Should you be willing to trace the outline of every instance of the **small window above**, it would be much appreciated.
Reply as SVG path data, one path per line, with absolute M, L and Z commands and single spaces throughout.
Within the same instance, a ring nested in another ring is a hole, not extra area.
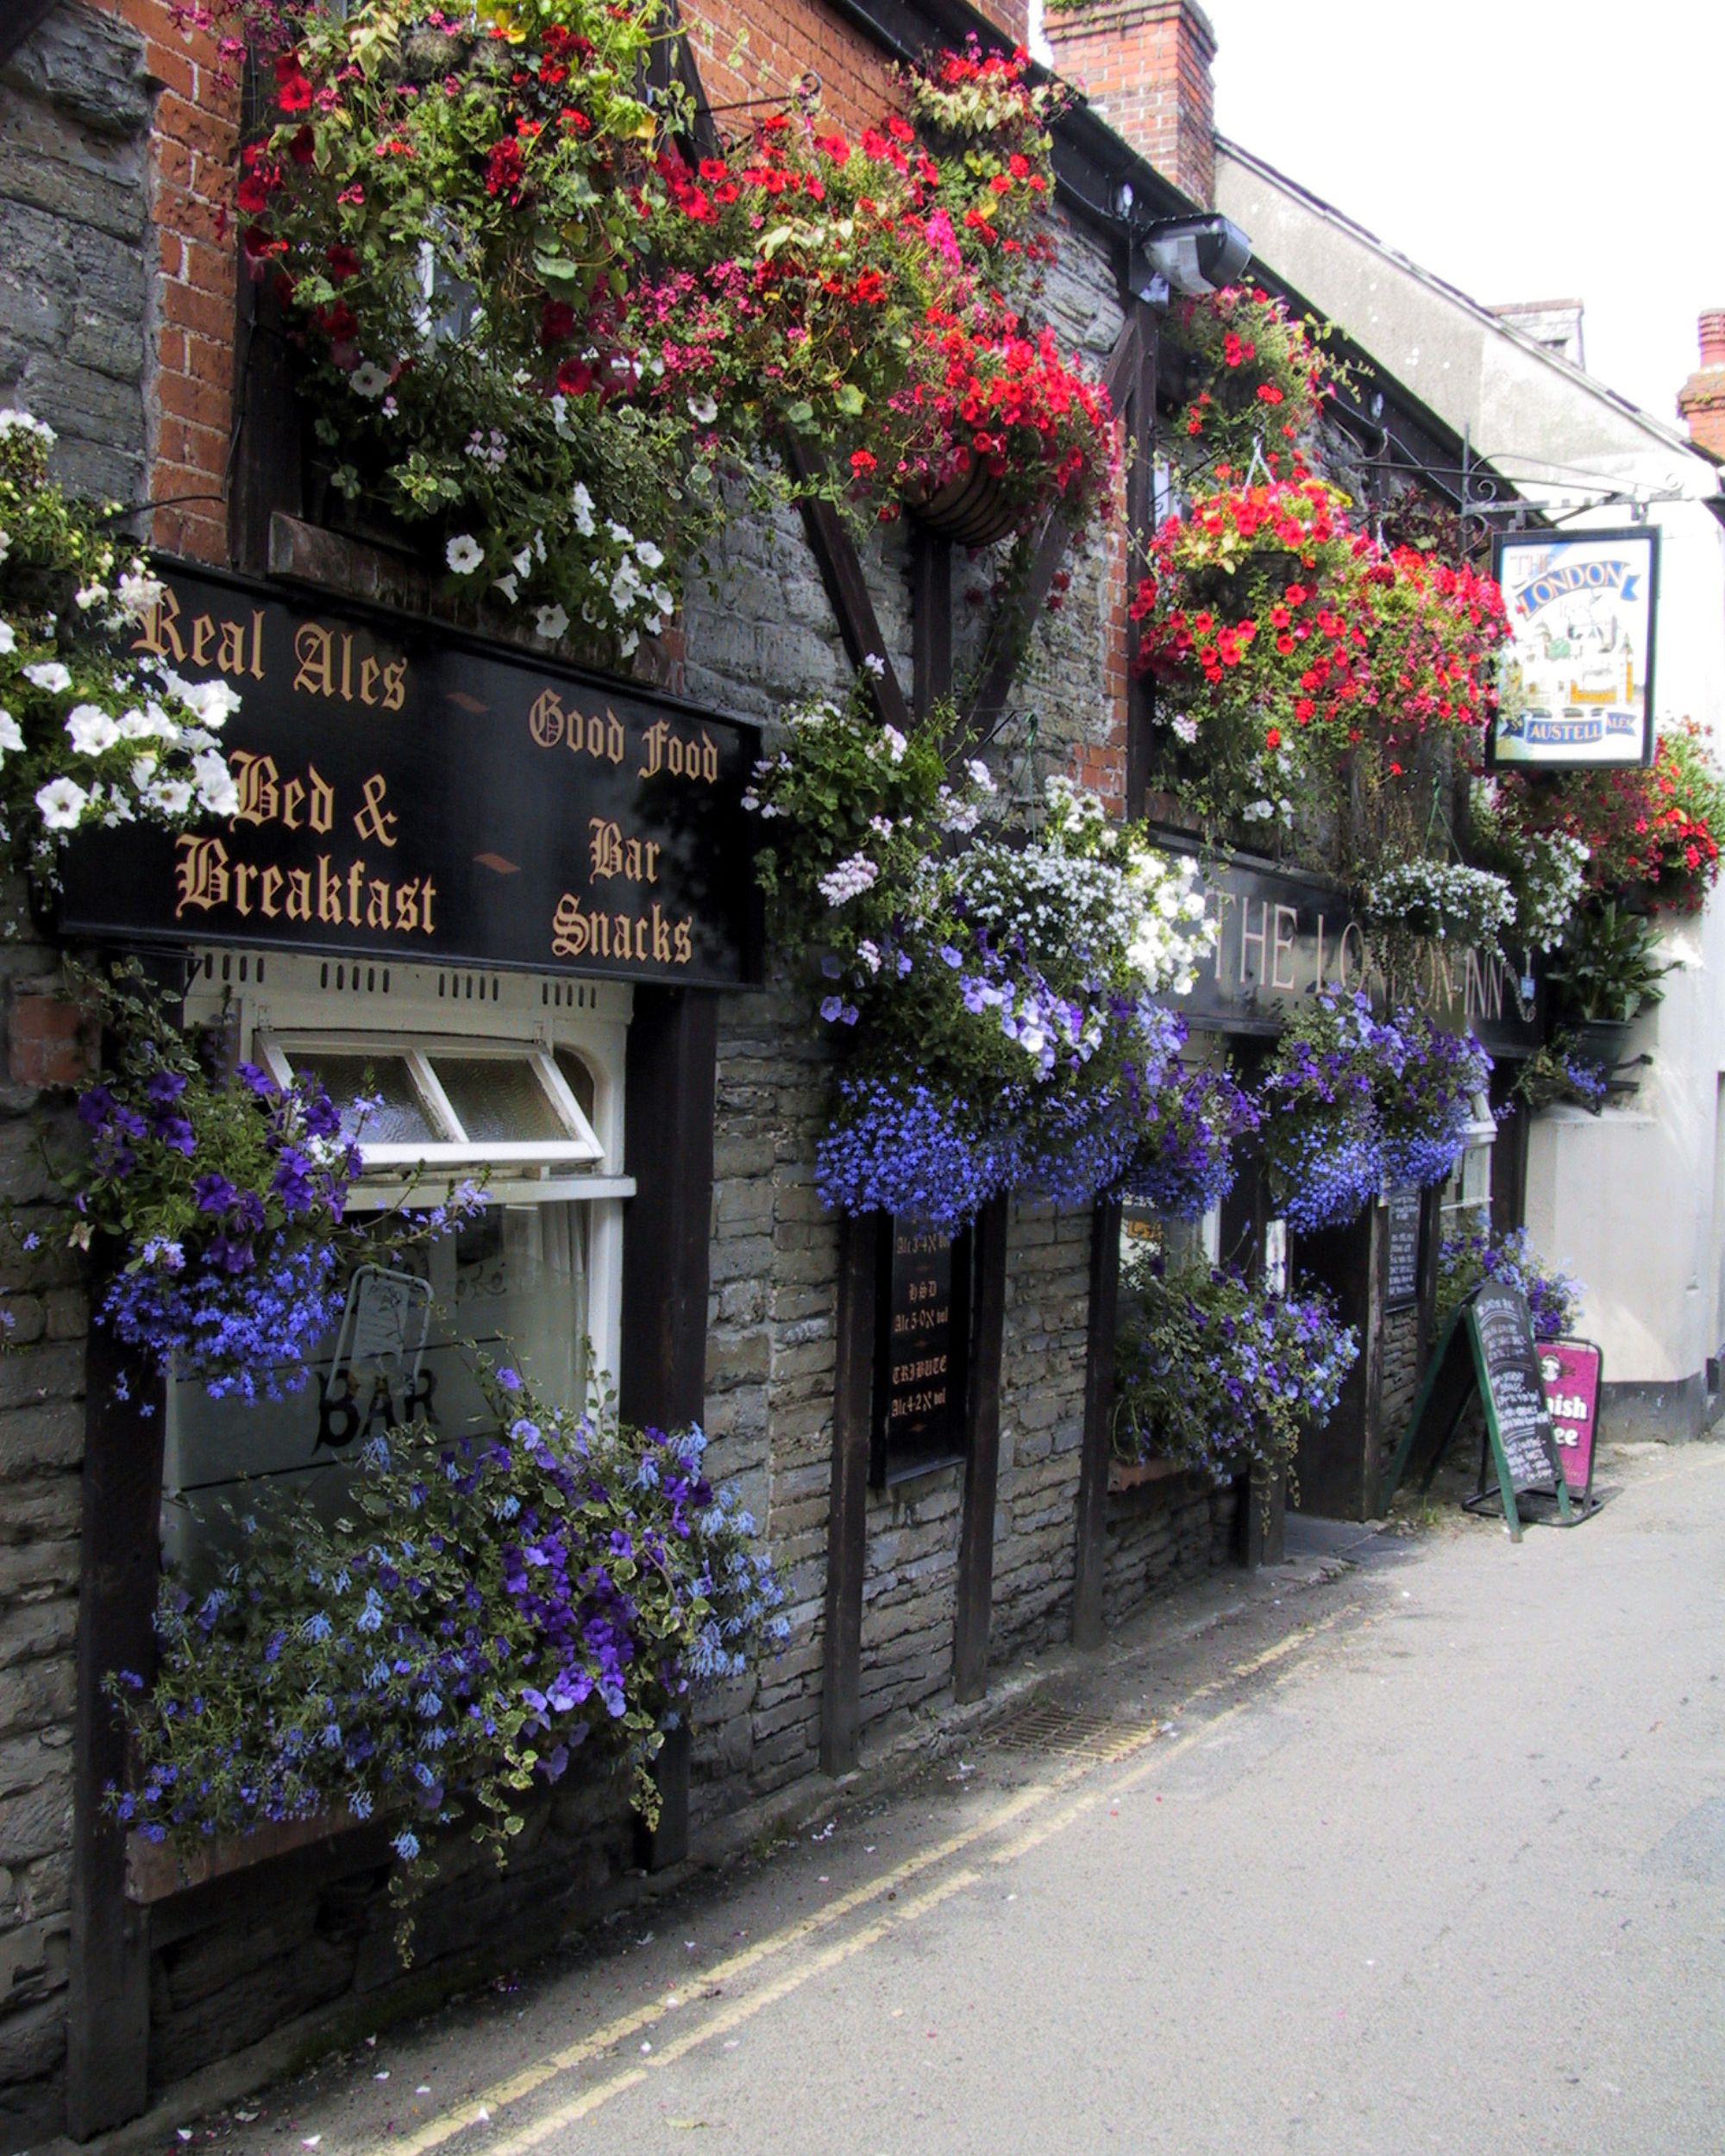
M 586 1113 L 553 1055 L 526 1045 L 394 1041 L 372 1047 L 342 1039 L 264 1036 L 260 1045 L 273 1073 L 284 1085 L 302 1075 L 317 1080 L 342 1111 L 344 1131 L 358 1136 L 367 1171 L 418 1165 L 448 1168 L 495 1164 L 584 1166 L 600 1161 L 603 1150 Z M 370 1104 L 361 1113 L 355 1106 L 362 1098 Z

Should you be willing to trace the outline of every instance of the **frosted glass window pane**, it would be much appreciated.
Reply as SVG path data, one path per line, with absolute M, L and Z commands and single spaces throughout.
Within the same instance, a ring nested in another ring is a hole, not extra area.
M 292 1058 L 294 1071 L 321 1081 L 342 1112 L 343 1132 L 352 1137 L 358 1128 L 365 1144 L 442 1143 L 444 1136 L 431 1122 L 414 1084 L 405 1057 L 326 1053 L 295 1055 Z M 352 1104 L 363 1094 L 381 1101 L 365 1114 L 361 1125 Z
M 432 1057 L 432 1067 L 468 1140 L 477 1143 L 500 1142 L 568 1141 L 573 1135 L 564 1125 L 531 1064 L 520 1060 L 498 1057 L 463 1057 L 438 1055 Z
M 559 1070 L 585 1115 L 593 1121 L 595 1106 L 595 1083 L 592 1071 L 581 1058 L 568 1050 L 560 1048 L 555 1051 L 555 1060 Z

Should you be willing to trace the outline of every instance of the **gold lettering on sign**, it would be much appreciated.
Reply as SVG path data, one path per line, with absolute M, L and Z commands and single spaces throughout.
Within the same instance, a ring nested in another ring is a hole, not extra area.
M 297 668 L 292 687 L 297 692 L 386 711 L 400 711 L 405 704 L 407 667 L 405 660 L 384 661 L 361 647 L 353 630 L 332 629 L 314 621 L 303 624 L 294 635 L 294 649 Z
M 687 966 L 693 959 L 692 918 L 669 918 L 656 901 L 647 915 L 599 912 L 584 908 L 578 895 L 566 892 L 558 900 L 551 922 L 551 952 L 563 958 L 604 957 L 627 962 Z
M 375 774 L 364 780 L 362 806 L 354 814 L 353 822 L 361 838 L 392 849 L 398 841 L 392 832 L 398 819 L 395 812 L 386 810 L 383 805 L 386 783 L 383 774 Z
M 647 728 L 643 737 L 647 756 L 636 776 L 649 779 L 663 770 L 674 776 L 693 779 L 709 786 L 716 783 L 718 776 L 718 749 L 704 727 L 695 740 L 674 731 L 668 721 L 660 718 Z
M 262 647 L 263 609 L 253 609 L 248 616 L 221 617 L 204 612 L 186 618 L 180 598 L 169 587 L 166 587 L 141 624 L 131 649 L 179 665 L 216 666 L 222 673 L 260 680 L 265 677 Z
M 176 868 L 176 918 L 183 916 L 189 906 L 205 911 L 229 903 L 230 885 L 227 849 L 220 839 L 187 835 L 180 835 L 175 842 L 181 856 Z
M 555 690 L 547 687 L 534 701 L 528 711 L 529 731 L 537 746 L 550 749 L 564 744 L 571 753 L 620 766 L 626 753 L 626 735 L 623 723 L 608 705 L 602 712 L 585 712 L 577 707 L 566 707 Z
M 625 839 L 617 821 L 599 818 L 589 818 L 591 874 L 596 879 L 623 878 L 632 882 L 657 882 L 656 862 L 662 848 L 658 844 L 631 837 Z
M 240 801 L 233 820 L 258 825 L 278 821 L 290 831 L 307 828 L 321 835 L 331 830 L 334 811 L 334 791 L 311 765 L 304 781 L 296 777 L 282 781 L 273 758 L 236 750 L 229 755 Z

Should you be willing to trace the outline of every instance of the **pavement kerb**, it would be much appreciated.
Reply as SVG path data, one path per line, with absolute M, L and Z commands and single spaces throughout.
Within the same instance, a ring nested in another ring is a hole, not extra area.
M 694 1831 L 688 1860 L 658 1873 L 632 1875 L 594 1899 L 583 1921 L 524 1965 L 523 1974 L 617 1912 L 655 1902 L 724 1867 L 764 1839 L 801 1833 L 830 1816 L 836 1804 L 869 1803 L 890 1796 L 923 1769 L 985 1736 L 1036 1697 L 1145 1653 L 1176 1651 L 1282 1602 L 1286 1614 L 1278 1655 L 1308 1627 L 1301 1606 L 1305 1593 L 1335 1581 L 1356 1568 L 1343 1558 L 1277 1564 L 1250 1574 L 1224 1569 L 1144 1608 L 1092 1651 L 1055 1644 L 990 1672 L 990 1689 L 982 1700 L 961 1707 L 949 1704 L 865 1756 L 857 1771 L 839 1778 L 818 1774 Z M 409 2002 L 392 2001 L 388 1991 L 300 2017 L 255 2044 L 172 2085 L 140 2117 L 81 2144 L 62 2136 L 36 2145 L 34 2156 L 131 2156 L 158 2149 L 191 2120 L 235 2103 L 354 2041 L 359 2021 L 368 2033 L 429 2018 L 480 1982 L 489 1968 L 465 1962 L 439 1972 L 448 1982 L 414 1987 Z

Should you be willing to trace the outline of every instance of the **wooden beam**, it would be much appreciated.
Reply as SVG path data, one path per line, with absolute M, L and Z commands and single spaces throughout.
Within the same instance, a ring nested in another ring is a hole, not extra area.
M 1106 1579 L 1107 1494 L 1111 1445 L 1119 1288 L 1121 1206 L 1118 1199 L 1099 1199 L 1093 1208 L 1082 1446 L 1076 1523 L 1072 1635 L 1075 1645 L 1086 1650 L 1100 1647 L 1104 1639 L 1103 1606 Z
M 963 730 L 969 736 L 988 731 L 1002 713 L 1022 658 L 1028 627 L 1048 599 L 1054 575 L 1064 559 L 1070 542 L 1070 531 L 1054 510 L 1046 512 L 1032 548 L 1030 567 L 1023 584 L 1009 595 L 1013 628 L 986 665 L 963 715 Z M 1137 323 L 1129 315 L 1118 337 L 1104 373 L 1103 385 L 1118 411 L 1132 379 L 1138 348 Z
M 857 1764 L 860 1739 L 861 1630 L 867 1555 L 867 1511 L 871 1425 L 877 1259 L 881 1215 L 844 1216 L 840 1225 L 835 1388 L 824 1639 L 824 1673 L 820 1754 L 822 1770 L 833 1777 L 852 1771 Z
M 1126 586 L 1128 600 L 1143 568 L 1154 519 L 1154 469 L 1159 318 L 1153 309 L 1136 302 L 1134 317 L 1137 336 L 1136 361 L 1126 400 L 1128 446 L 1132 455 L 1126 486 Z M 1153 691 L 1148 680 L 1132 670 L 1142 634 L 1142 625 L 1128 618 L 1126 628 L 1127 693 L 1126 760 L 1126 812 L 1129 819 L 1143 815 L 1149 768 L 1150 730 L 1153 717 Z
M 990 1200 L 977 1218 L 975 1232 L 976 1286 L 968 1415 L 968 1451 L 959 1545 L 954 1648 L 954 1695 L 959 1704 L 975 1700 L 986 1693 L 992 1601 L 994 1520 L 997 1493 L 1008 1199 L 1004 1194 Z
M 918 717 L 925 716 L 935 704 L 951 695 L 953 680 L 952 545 L 949 540 L 918 523 L 912 530 L 912 561 L 913 661 L 913 699 Z
M 806 493 L 798 503 L 806 537 L 850 663 L 859 668 L 872 660 L 869 669 L 875 707 L 882 722 L 906 731 L 910 724 L 910 710 L 888 653 L 857 550 L 838 510 L 831 503 Z M 790 469 L 800 485 L 811 485 L 819 479 L 819 461 L 795 436 L 786 436 L 781 444 Z
M 704 1420 L 705 1408 L 718 997 L 711 991 L 637 986 L 627 1047 L 625 1163 L 637 1187 L 624 1215 L 623 1275 L 624 1326 L 618 1370 L 619 1411 L 630 1422 L 669 1430 Z M 637 1837 L 644 1868 L 661 1871 L 687 1857 L 689 1831 L 689 1747 L 687 1727 L 669 1733 L 655 1764 L 662 1810 L 658 1827 Z
M 104 1806 L 107 1787 L 125 1779 L 126 1746 L 122 1726 L 102 1687 L 110 1673 L 130 1670 L 148 1679 L 154 1668 L 154 1613 L 159 1579 L 163 1420 L 159 1380 L 122 1354 L 109 1327 L 91 1330 L 87 1351 L 85 1448 L 82 1476 L 66 2091 L 67 2132 L 79 2141 L 139 2115 L 147 2105 L 149 2023 L 149 1919 L 147 1909 L 126 1900 L 125 1836 Z

